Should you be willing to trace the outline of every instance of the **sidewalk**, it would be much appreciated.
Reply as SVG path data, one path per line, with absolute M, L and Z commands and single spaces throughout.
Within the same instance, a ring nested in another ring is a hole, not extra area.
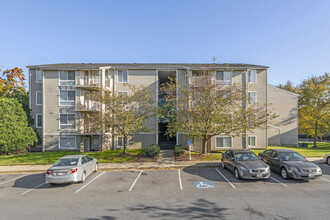
M 220 161 L 182 161 L 176 162 L 173 160 L 166 160 L 161 159 L 156 162 L 149 162 L 127 163 L 99 163 L 99 171 L 109 171 L 132 170 L 137 170 L 160 169 L 181 169 L 189 167 L 190 168 L 202 168 L 219 167 L 221 166 Z M 41 173 L 46 171 L 52 165 L 20 165 L 16 166 L 0 166 L 0 174 L 5 174 L 26 173 Z M 309 161 L 317 163 L 322 163 L 324 162 L 322 157 L 310 157 L 312 158 L 307 158 Z

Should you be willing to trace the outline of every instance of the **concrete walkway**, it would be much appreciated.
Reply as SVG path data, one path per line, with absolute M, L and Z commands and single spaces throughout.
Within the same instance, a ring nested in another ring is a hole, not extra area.
M 219 167 L 221 166 L 220 161 L 177 161 L 179 162 L 174 161 L 174 155 L 172 161 L 171 156 L 171 152 L 164 152 L 161 159 L 156 162 L 145 162 L 123 163 L 99 163 L 99 171 L 109 171 L 132 170 L 137 170 L 160 169 L 173 169 L 194 168 L 200 168 Z M 20 165 L 18 166 L 0 166 L 0 174 L 28 173 L 41 173 L 46 171 L 52 165 Z M 322 157 L 314 157 L 312 158 L 307 158 L 309 161 L 317 163 L 322 163 L 324 162 Z
M 174 164 L 175 162 L 174 154 L 174 150 L 161 150 L 160 154 L 157 161 L 158 163 L 167 164 Z

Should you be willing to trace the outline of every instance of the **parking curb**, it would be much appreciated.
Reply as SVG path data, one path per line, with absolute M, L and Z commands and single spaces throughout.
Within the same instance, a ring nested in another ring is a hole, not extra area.
M 126 168 L 125 167 L 119 168 L 103 168 L 99 167 L 98 170 L 99 171 L 130 171 L 149 170 L 166 170 L 183 169 L 187 168 L 191 169 L 198 168 L 217 168 L 222 166 L 219 164 L 213 163 L 215 164 L 208 164 L 202 165 L 204 164 L 184 165 L 177 165 L 162 167 L 152 167 L 154 166 L 144 167 L 143 166 L 136 168 L 138 167 L 130 168 L 132 167 Z M 0 174 L 20 174 L 39 173 L 45 173 L 47 169 L 43 169 L 45 170 L 28 170 L 8 171 L 0 171 Z

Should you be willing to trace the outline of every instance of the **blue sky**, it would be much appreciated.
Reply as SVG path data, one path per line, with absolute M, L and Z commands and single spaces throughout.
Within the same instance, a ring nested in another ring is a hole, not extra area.
M 268 83 L 275 85 L 291 80 L 296 84 L 311 75 L 319 75 L 330 71 L 330 1 L 326 0 L 278 0 L 274 1 L 256 0 L 185 0 L 162 0 L 116 1 L 105 0 L 83 1 L 67 0 L 45 1 L 24 0 L 20 1 L 10 0 L 6 1 L 0 0 L 0 64 L 4 70 L 17 66 L 22 68 L 28 65 L 54 63 L 85 62 L 126 62 L 149 63 L 157 62 L 192 63 L 212 62 L 212 57 L 216 57 L 222 63 L 242 63 L 257 64 L 269 66 Z

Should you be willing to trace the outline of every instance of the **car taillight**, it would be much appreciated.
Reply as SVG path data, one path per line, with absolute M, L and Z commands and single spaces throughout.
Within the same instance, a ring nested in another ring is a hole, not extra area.
M 74 169 L 69 169 L 68 172 L 72 174 L 78 171 L 78 168 L 72 168 Z
M 47 170 L 46 174 L 48 175 L 52 175 L 53 170 L 52 172 L 52 170 Z

